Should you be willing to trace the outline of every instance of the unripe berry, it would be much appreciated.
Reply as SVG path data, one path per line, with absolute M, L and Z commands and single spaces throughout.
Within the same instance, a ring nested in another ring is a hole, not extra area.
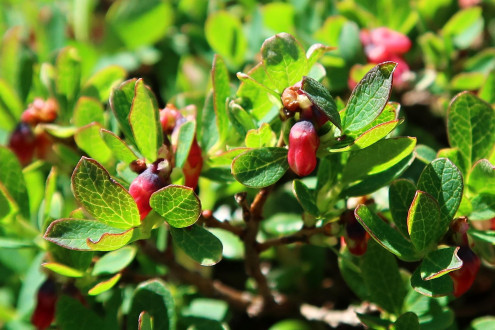
M 56 304 L 58 297 L 55 283 L 52 279 L 47 279 L 41 286 L 38 291 L 37 296 L 37 302 L 36 307 L 32 315 L 31 319 L 31 323 L 39 330 L 47 329 L 53 321 L 55 316 L 55 310 Z
M 140 215 L 141 221 L 148 215 L 152 208 L 149 203 L 150 198 L 153 193 L 158 190 L 164 187 L 166 184 L 165 180 L 160 176 L 158 171 L 157 164 L 153 163 L 143 172 L 136 177 L 131 184 L 129 188 L 129 192 L 135 201 L 137 205 Z
M 9 142 L 9 147 L 16 155 L 18 159 L 22 166 L 28 165 L 31 161 L 33 157 L 35 151 L 36 143 L 36 139 L 34 134 L 29 125 L 25 123 L 19 123 L 14 131 L 11 136 Z
M 195 137 L 192 144 L 189 152 L 188 157 L 183 167 L 183 173 L 185 177 L 185 185 L 194 189 L 197 187 L 197 186 L 203 163 L 202 151 Z
M 449 273 L 453 281 L 454 285 L 454 291 L 453 293 L 456 298 L 464 294 L 472 285 L 475 279 L 480 266 L 481 262 L 480 258 L 467 246 L 461 246 L 457 254 L 459 258 L 463 261 L 463 265 L 460 269 L 453 271 Z
M 317 161 L 316 154 L 319 144 L 319 138 L 312 123 L 308 121 L 301 121 L 292 126 L 289 136 L 288 161 L 290 167 L 298 176 L 305 176 L 310 174 L 315 169 Z
M 340 219 L 343 224 L 345 228 L 345 232 L 343 237 L 346 244 L 348 248 L 351 253 L 358 256 L 363 255 L 366 251 L 367 247 L 367 243 L 369 239 L 369 235 L 367 232 L 357 220 L 354 214 L 353 210 L 346 210 L 341 214 Z

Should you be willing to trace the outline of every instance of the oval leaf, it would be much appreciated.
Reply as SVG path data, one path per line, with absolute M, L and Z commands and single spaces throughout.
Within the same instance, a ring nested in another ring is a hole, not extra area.
M 108 147 L 117 159 L 124 162 L 128 164 L 139 158 L 136 155 L 123 140 L 112 132 L 105 129 L 101 129 L 100 134 Z
M 420 267 L 420 272 L 422 280 L 429 280 L 437 278 L 446 274 L 452 271 L 460 268 L 463 264 L 462 260 L 456 255 L 460 247 L 447 247 L 430 252 L 423 260 Z
M 270 147 L 266 148 L 253 149 L 243 153 L 233 159 L 231 171 L 236 180 L 246 186 L 254 188 L 260 188 L 268 186 L 278 181 L 285 173 L 289 167 L 287 159 L 287 150 L 283 148 Z
M 128 246 L 118 250 L 107 253 L 96 262 L 92 271 L 92 275 L 97 276 L 103 274 L 112 274 L 116 273 L 120 271 L 129 265 L 133 260 L 136 254 L 136 250 L 133 246 Z
M 89 295 L 93 296 L 98 295 L 109 290 L 117 284 L 121 277 L 121 276 L 120 272 L 109 279 L 101 282 L 92 287 L 88 292 Z
M 170 185 L 159 190 L 152 195 L 150 199 L 150 206 L 158 213 L 165 218 L 165 221 L 175 228 L 182 228 L 190 226 L 196 222 L 200 216 L 201 212 L 201 203 L 191 187 L 174 185 Z
M 75 197 L 84 208 L 89 213 L 95 218 L 104 223 L 115 228 L 127 229 L 140 225 L 140 219 L 137 206 L 132 197 L 126 190 L 126 189 L 112 179 L 107 171 L 97 162 L 91 158 L 82 157 L 75 169 L 72 178 L 72 187 Z
M 417 191 L 409 209 L 407 220 L 408 232 L 412 242 L 418 251 L 424 251 L 437 244 L 438 241 L 448 229 L 448 226 L 443 225 L 440 218 L 440 209 L 436 200 L 430 195 L 422 191 Z
M 301 88 L 306 96 L 307 96 L 316 108 L 325 114 L 332 123 L 338 128 L 342 131 L 341 120 L 340 115 L 338 111 L 334 100 L 329 91 L 320 83 L 316 80 L 312 78 L 305 76 L 302 81 L 302 86 Z
M 221 241 L 209 231 L 198 225 L 194 225 L 188 228 L 177 228 L 171 227 L 170 230 L 175 244 L 184 251 L 187 255 L 200 264 L 204 266 L 212 266 L 219 262 L 222 258 L 223 247 Z

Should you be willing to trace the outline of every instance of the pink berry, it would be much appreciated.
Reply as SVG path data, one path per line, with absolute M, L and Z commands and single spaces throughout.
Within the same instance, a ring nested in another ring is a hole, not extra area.
M 469 247 L 465 246 L 461 246 L 457 254 L 463 262 L 463 266 L 459 269 L 449 273 L 454 283 L 454 291 L 453 293 L 455 297 L 459 297 L 469 290 L 475 280 L 476 276 L 481 264 L 481 260 Z
M 319 144 L 319 138 L 312 123 L 308 121 L 301 121 L 292 126 L 289 136 L 288 161 L 290 167 L 298 176 L 307 176 L 315 169 L 317 162 L 316 154 Z
M 160 120 L 163 131 L 166 134 L 171 134 L 176 126 L 177 124 L 178 119 L 182 116 L 175 106 L 172 104 L 167 104 L 165 108 L 160 111 Z
M 370 31 L 370 39 L 372 44 L 385 47 L 386 51 L 390 54 L 403 54 L 409 51 L 411 47 L 411 42 L 409 38 L 405 35 L 385 27 L 380 27 Z
M 159 176 L 159 172 L 155 163 L 148 167 L 145 171 L 140 174 L 134 179 L 129 188 L 129 192 L 135 201 L 137 205 L 140 215 L 141 221 L 148 215 L 152 208 L 149 203 L 150 198 L 152 194 L 166 185 L 165 180 Z

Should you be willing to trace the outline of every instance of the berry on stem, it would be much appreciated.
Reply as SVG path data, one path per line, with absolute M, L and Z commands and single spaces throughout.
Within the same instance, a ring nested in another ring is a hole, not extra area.
M 307 176 L 315 169 L 317 162 L 316 154 L 319 144 L 319 138 L 312 123 L 308 121 L 301 121 L 292 126 L 289 136 L 288 161 L 290 167 L 298 176 Z
M 55 309 L 58 296 L 55 282 L 52 279 L 48 278 L 40 287 L 37 294 L 37 298 L 36 307 L 32 315 L 31 319 L 31 323 L 39 330 L 47 329 L 53 321 L 55 316 Z
M 141 221 L 148 215 L 152 208 L 149 203 L 150 198 L 153 193 L 158 190 L 166 186 L 166 182 L 164 178 L 158 174 L 160 174 L 158 166 L 159 160 L 151 165 L 134 179 L 129 188 L 129 192 L 135 201 L 137 205 L 140 215 Z

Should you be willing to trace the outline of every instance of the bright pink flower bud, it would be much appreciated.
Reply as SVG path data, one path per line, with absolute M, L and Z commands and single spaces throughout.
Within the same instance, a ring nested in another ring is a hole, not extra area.
M 345 227 L 345 232 L 343 237 L 346 244 L 348 248 L 351 253 L 358 256 L 362 255 L 366 252 L 367 248 L 367 244 L 370 237 L 368 233 L 357 220 L 354 214 L 353 210 L 346 210 L 341 214 L 340 219 Z
M 461 246 L 457 254 L 463 262 L 463 266 L 459 269 L 449 273 L 454 283 L 454 291 L 453 293 L 456 298 L 464 294 L 472 285 L 476 277 L 478 271 L 481 264 L 481 260 L 469 247 L 465 246 Z
M 149 203 L 150 198 L 153 193 L 158 190 L 164 187 L 166 184 L 165 180 L 159 176 L 159 172 L 155 163 L 148 167 L 145 171 L 140 174 L 134 179 L 129 188 L 129 193 L 134 199 L 137 205 L 140 215 L 141 221 L 148 215 L 152 208 Z
M 9 147 L 16 155 L 18 159 L 22 166 L 25 166 L 29 164 L 33 158 L 36 146 L 36 138 L 31 128 L 28 124 L 20 122 L 12 134 L 9 141 Z
M 319 138 L 312 123 L 308 121 L 301 121 L 292 126 L 289 136 L 288 161 L 290 167 L 298 176 L 307 176 L 315 169 L 317 161 L 316 154 L 319 144 Z
M 183 173 L 185 177 L 185 185 L 194 189 L 197 187 L 197 186 L 203 163 L 202 151 L 195 137 L 191 146 L 188 157 L 183 167 Z
M 407 36 L 398 32 L 397 32 L 385 27 L 380 27 L 370 31 L 370 39 L 372 44 L 381 46 L 385 47 L 386 51 L 390 54 L 403 54 L 409 51 L 411 47 L 411 42 Z
M 31 319 L 31 323 L 39 330 L 43 330 L 48 328 L 54 320 L 56 303 L 58 298 L 55 282 L 51 279 L 47 279 L 42 285 L 39 289 L 37 295 L 37 302 L 36 307 L 32 315 Z

